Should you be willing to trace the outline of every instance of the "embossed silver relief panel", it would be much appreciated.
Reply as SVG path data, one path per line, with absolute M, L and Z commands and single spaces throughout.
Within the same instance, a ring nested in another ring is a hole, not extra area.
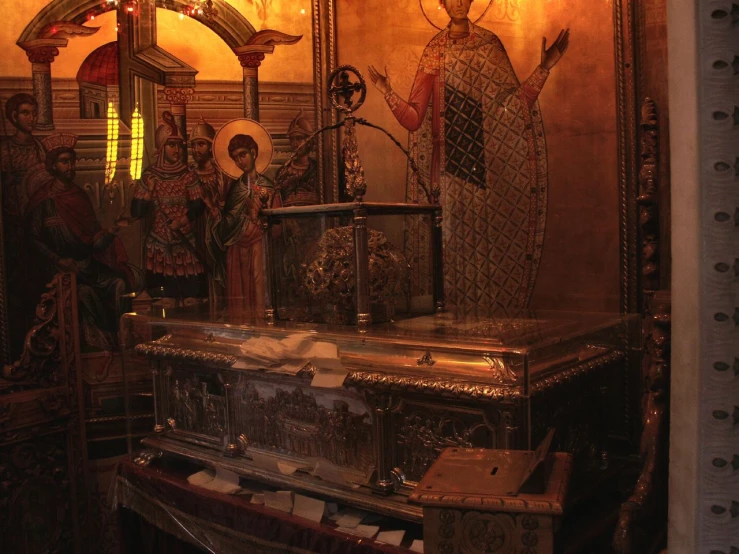
M 349 468 L 367 474 L 374 465 L 374 445 L 371 415 L 363 402 L 345 393 L 320 389 L 305 389 L 281 380 L 277 382 L 247 377 L 236 372 L 223 371 L 216 373 L 199 372 L 188 368 L 168 366 L 164 368 L 163 386 L 161 393 L 167 425 L 167 434 L 181 440 L 221 449 L 228 443 L 228 421 L 224 381 L 234 383 L 231 396 L 233 433 L 245 447 L 301 458 L 323 458 L 338 466 Z
M 393 417 L 395 444 L 395 464 L 402 474 L 407 485 L 415 485 L 422 477 L 441 452 L 448 447 L 479 448 L 497 448 L 500 442 L 498 438 L 503 431 L 499 426 L 497 414 L 490 416 L 483 410 L 429 403 L 413 402 L 402 402 Z
M 165 399 L 165 411 L 168 431 L 181 435 L 185 439 L 200 443 L 204 442 L 219 446 L 223 446 L 226 436 L 226 422 L 225 399 L 223 387 L 218 378 L 211 374 L 202 374 L 178 368 L 166 368 L 163 395 Z
M 234 389 L 234 405 L 236 434 L 251 448 L 257 448 L 284 454 L 313 458 L 324 458 L 336 465 L 359 470 L 365 474 L 374 464 L 372 427 L 370 415 L 363 404 L 337 393 L 307 390 L 294 386 L 269 384 L 240 377 Z

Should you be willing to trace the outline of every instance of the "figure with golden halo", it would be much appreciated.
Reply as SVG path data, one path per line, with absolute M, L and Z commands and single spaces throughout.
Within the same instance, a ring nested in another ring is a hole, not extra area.
M 145 247 L 146 289 L 152 298 L 171 298 L 191 302 L 195 299 L 207 298 L 208 292 L 206 273 L 202 257 L 197 251 L 193 224 L 206 210 L 198 174 L 184 163 L 185 138 L 170 112 L 166 111 L 162 114 L 163 122 L 155 132 L 156 161 L 143 172 L 131 202 L 131 214 L 133 218 L 146 218 Z
M 392 87 L 390 77 L 369 66 L 371 81 L 383 95 L 398 122 L 410 131 L 409 154 L 419 169 L 419 174 L 409 170 L 406 194 L 408 202 L 417 202 L 426 197 L 418 179 L 440 190 L 440 201 L 443 207 L 444 287 L 447 303 L 461 313 L 469 313 L 480 308 L 524 309 L 530 300 L 541 256 L 546 218 L 547 182 L 546 146 L 541 115 L 537 99 L 551 71 L 568 48 L 569 30 L 562 30 L 550 48 L 542 38 L 540 64 L 523 84 L 519 81 L 501 41 L 496 35 L 470 21 L 468 16 L 473 0 L 440 0 L 451 22 L 426 44 L 408 100 L 402 99 Z M 428 294 L 421 284 L 430 282 L 424 272 L 428 265 L 422 245 L 428 244 L 428 228 L 410 220 L 406 232 L 406 248 L 414 254 L 414 294 Z
M 225 285 L 229 312 L 233 314 L 252 313 L 260 317 L 264 316 L 265 300 L 265 279 L 263 259 L 262 231 L 259 218 L 259 212 L 262 206 L 262 197 L 266 196 L 266 206 L 273 208 L 282 207 L 282 202 L 273 182 L 261 173 L 268 167 L 273 150 L 270 134 L 256 120 L 238 119 L 229 122 L 219 130 L 214 141 L 215 161 L 225 173 L 233 178 L 229 186 L 222 218 L 214 224 L 210 234 L 209 251 L 214 259 L 218 258 L 218 250 L 225 252 L 225 262 L 214 269 L 214 278 Z

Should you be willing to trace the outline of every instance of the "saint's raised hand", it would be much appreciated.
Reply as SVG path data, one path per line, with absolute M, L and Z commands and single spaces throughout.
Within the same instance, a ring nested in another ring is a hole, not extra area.
M 555 66 L 567 50 L 569 42 L 569 29 L 562 29 L 554 43 L 548 48 L 546 46 L 546 38 L 542 37 L 541 66 L 549 71 Z
M 370 64 L 368 67 L 370 79 L 375 87 L 384 95 L 390 92 L 392 89 L 390 78 L 386 66 L 385 69 L 385 75 L 379 73 L 375 67 Z

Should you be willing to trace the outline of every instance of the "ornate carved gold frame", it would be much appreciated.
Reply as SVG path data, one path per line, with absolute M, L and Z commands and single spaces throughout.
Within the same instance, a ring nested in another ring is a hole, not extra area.
M 338 117 L 336 110 L 332 109 L 326 85 L 328 77 L 337 65 L 336 32 L 336 13 L 334 0 L 312 0 L 314 75 L 314 84 L 316 115 L 316 130 L 337 123 Z M 324 184 L 322 195 L 324 202 L 337 202 L 339 198 L 338 149 L 338 130 L 333 132 L 323 133 L 317 137 L 317 151 L 320 182 Z

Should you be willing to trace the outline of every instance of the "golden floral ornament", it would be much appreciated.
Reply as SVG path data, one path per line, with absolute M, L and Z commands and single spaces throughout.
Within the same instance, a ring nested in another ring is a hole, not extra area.
M 356 293 L 355 256 L 354 249 L 353 226 L 346 226 L 328 230 L 319 240 L 317 250 L 304 267 L 302 273 L 303 284 L 308 294 L 315 303 L 324 307 L 323 319 L 329 323 L 346 324 L 356 317 L 354 301 Z M 400 250 L 390 244 L 382 233 L 368 228 L 369 264 L 369 293 L 373 322 L 386 321 L 394 316 L 395 299 L 406 292 L 408 269 L 408 263 Z

